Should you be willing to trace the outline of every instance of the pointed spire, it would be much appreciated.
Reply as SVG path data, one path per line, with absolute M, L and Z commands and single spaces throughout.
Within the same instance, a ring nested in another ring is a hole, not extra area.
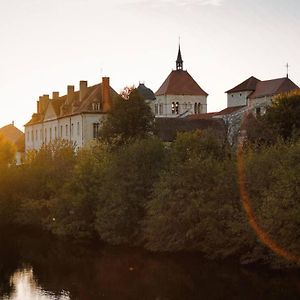
M 179 45 L 178 54 L 176 62 L 176 70 L 182 70 L 183 68 L 183 62 L 181 53 L 180 44 Z

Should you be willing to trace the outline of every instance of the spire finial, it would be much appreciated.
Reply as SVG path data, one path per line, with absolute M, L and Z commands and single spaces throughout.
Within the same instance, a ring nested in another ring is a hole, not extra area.
M 182 70 L 183 68 L 183 62 L 181 54 L 180 43 L 180 36 L 179 39 L 179 43 L 178 54 L 176 62 L 176 70 Z
M 290 66 L 288 62 L 286 65 L 287 71 L 287 78 L 289 78 L 289 70 Z

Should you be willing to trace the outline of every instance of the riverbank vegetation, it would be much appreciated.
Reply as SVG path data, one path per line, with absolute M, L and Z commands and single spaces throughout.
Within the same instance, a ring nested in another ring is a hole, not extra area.
M 134 123 L 142 120 L 128 117 L 129 126 L 124 125 L 124 114 L 122 122 L 115 122 L 121 114 L 123 102 L 118 103 L 97 141 L 76 152 L 70 143 L 57 141 L 36 152 L 29 153 L 24 164 L 20 166 L 2 163 L 0 175 L 0 225 L 32 226 L 45 229 L 59 236 L 75 239 L 96 239 L 115 245 L 140 246 L 152 251 L 186 251 L 199 252 L 202 256 L 212 259 L 235 259 L 243 263 L 262 263 L 280 266 L 289 263 L 274 254 L 263 245 L 250 226 L 240 198 L 237 170 L 238 164 L 235 148 L 228 145 L 223 137 L 212 131 L 198 131 L 187 133 L 178 133 L 176 140 L 170 144 L 165 144 L 155 137 L 155 127 L 150 113 L 142 102 L 137 110 L 129 110 L 130 101 L 143 101 L 133 92 L 125 102 L 127 114 L 145 113 L 144 125 L 140 123 L 137 131 Z M 257 220 L 274 241 L 288 251 L 297 255 L 300 251 L 299 227 L 300 203 L 300 141 L 297 134 L 299 127 L 296 123 L 287 130 L 274 126 L 276 107 L 257 121 L 257 131 L 252 125 L 252 140 L 244 143 L 243 152 L 246 174 L 246 185 Z M 270 127 L 272 139 L 265 139 L 265 132 L 258 129 Z M 125 126 L 126 134 L 119 133 Z M 113 129 L 113 138 L 109 134 Z

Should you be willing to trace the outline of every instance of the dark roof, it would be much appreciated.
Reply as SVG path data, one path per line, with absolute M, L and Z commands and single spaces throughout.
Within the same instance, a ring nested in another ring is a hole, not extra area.
M 156 118 L 155 121 L 157 129 L 157 134 L 159 138 L 166 142 L 170 142 L 175 139 L 178 132 L 190 132 L 201 129 L 203 130 L 208 129 L 212 129 L 217 131 L 225 135 L 225 125 L 222 119 L 199 119 L 193 120 L 195 119 L 181 118 Z
M 146 87 L 145 84 L 142 83 L 141 82 L 137 88 L 139 95 L 145 99 L 143 100 L 154 100 L 156 99 L 155 95 L 152 90 Z
M 195 114 L 189 115 L 185 118 L 190 120 L 211 119 L 216 113 L 214 112 L 210 112 L 212 113 L 207 113 Z
M 288 78 L 284 76 L 284 78 L 275 79 L 271 80 L 263 81 L 258 82 L 256 89 L 249 97 L 250 99 L 259 98 L 267 96 L 271 96 L 283 93 L 289 92 L 300 88 Z
M 261 81 L 253 76 L 252 76 L 240 84 L 233 88 L 227 91 L 226 93 L 231 93 L 247 91 L 255 91 L 257 84 L 257 83 Z
M 235 106 L 233 107 L 228 107 L 220 111 L 221 112 L 214 113 L 214 116 L 227 115 L 229 115 L 247 106 Z
M 155 94 L 156 96 L 165 95 L 188 95 L 203 96 L 207 96 L 208 94 L 203 90 L 201 88 L 188 72 L 183 70 L 177 70 L 175 71 L 173 70 Z

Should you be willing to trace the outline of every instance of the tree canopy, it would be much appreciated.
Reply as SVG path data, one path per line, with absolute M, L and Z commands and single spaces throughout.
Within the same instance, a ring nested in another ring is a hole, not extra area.
M 124 144 L 133 139 L 141 138 L 145 138 L 154 132 L 154 116 L 152 113 L 151 109 L 136 89 L 133 89 L 126 93 L 126 97 L 119 96 L 115 99 L 110 112 L 100 131 L 99 138 L 109 142 L 116 141 L 120 144 Z

